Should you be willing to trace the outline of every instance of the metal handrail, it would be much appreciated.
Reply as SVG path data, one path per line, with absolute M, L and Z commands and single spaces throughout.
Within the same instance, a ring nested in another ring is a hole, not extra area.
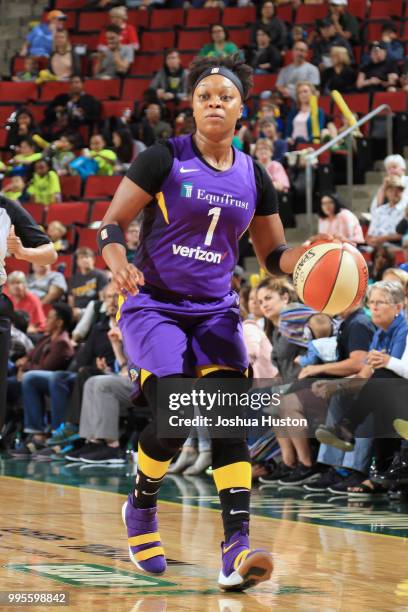
M 323 153 L 330 149 L 337 143 L 346 139 L 347 145 L 347 183 L 349 195 L 349 202 L 352 203 L 353 179 L 353 144 L 352 135 L 354 131 L 382 112 L 387 111 L 386 121 L 387 135 L 387 155 L 392 154 L 392 110 L 388 104 L 383 104 L 368 113 L 354 124 L 322 146 L 318 149 L 309 153 L 305 157 L 306 164 L 305 171 L 306 193 L 306 210 L 307 222 L 310 230 L 313 231 L 313 188 L 312 163 Z

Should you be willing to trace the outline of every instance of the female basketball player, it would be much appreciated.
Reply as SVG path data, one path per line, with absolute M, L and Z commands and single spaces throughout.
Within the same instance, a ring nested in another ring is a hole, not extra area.
M 119 322 L 123 334 L 129 367 L 141 367 L 141 383 L 155 420 L 141 433 L 138 450 L 138 468 L 135 487 L 123 509 L 123 519 L 128 530 L 130 558 L 139 569 L 158 575 L 166 570 L 166 563 L 157 523 L 157 494 L 172 458 L 185 440 L 157 438 L 157 422 L 168 417 L 168 406 L 157 405 L 157 380 L 172 376 L 244 378 L 248 363 L 242 333 L 237 295 L 230 288 L 231 276 L 237 259 L 239 238 L 248 227 L 260 265 L 274 273 L 290 273 L 306 247 L 287 248 L 277 206 L 276 194 L 264 167 L 231 146 L 237 120 L 241 117 L 244 101 L 252 84 L 251 69 L 236 56 L 223 58 L 205 58 L 194 60 L 189 75 L 196 132 L 152 146 L 138 157 L 119 186 L 99 231 L 98 241 L 105 260 L 112 272 L 117 290 L 125 295 Z M 222 551 L 222 568 L 217 582 L 224 590 L 242 590 L 269 578 L 272 570 L 272 557 L 267 551 L 249 549 L 248 535 L 251 470 L 248 450 L 244 439 L 214 439 L 213 444 L 213 473 L 221 504 L 225 535 Z M 124 231 L 143 208 L 144 212 L 141 241 L 133 266 L 126 261 Z

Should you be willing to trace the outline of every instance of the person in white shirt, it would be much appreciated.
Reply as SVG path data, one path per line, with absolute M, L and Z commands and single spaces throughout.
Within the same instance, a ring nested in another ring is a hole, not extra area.
M 375 209 L 385 203 L 385 188 L 388 178 L 392 176 L 401 177 L 404 182 L 404 191 L 401 200 L 406 206 L 408 203 L 408 176 L 406 176 L 406 161 L 400 154 L 388 155 L 384 160 L 384 167 L 386 174 L 382 183 L 377 192 L 374 196 L 370 206 L 370 212 L 373 213 Z
M 402 177 L 392 176 L 387 179 L 385 186 L 385 197 L 386 203 L 376 208 L 373 212 L 366 239 L 367 244 L 372 247 L 376 247 L 387 243 L 400 242 L 401 236 L 396 231 L 396 227 L 404 216 L 405 210 L 405 204 L 402 200 L 402 195 L 404 191 L 404 182 Z

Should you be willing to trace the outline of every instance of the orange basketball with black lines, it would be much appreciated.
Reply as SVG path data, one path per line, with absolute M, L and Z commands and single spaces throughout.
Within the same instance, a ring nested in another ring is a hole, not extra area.
M 308 306 L 318 311 L 333 315 L 338 314 L 360 303 L 366 292 L 368 280 L 368 271 L 366 262 L 360 252 L 354 247 L 348 243 L 326 242 L 320 242 L 312 245 L 301 257 L 296 264 L 293 275 L 294 285 L 301 300 Z

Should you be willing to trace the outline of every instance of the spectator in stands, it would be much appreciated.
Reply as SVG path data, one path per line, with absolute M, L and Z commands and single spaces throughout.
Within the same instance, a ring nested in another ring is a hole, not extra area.
M 38 62 L 36 57 L 26 56 L 24 59 L 24 68 L 20 71 L 13 75 L 12 80 L 15 82 L 28 82 L 35 81 L 38 76 Z
M 382 278 L 383 273 L 386 269 L 393 268 L 395 263 L 395 254 L 389 249 L 385 246 L 381 245 L 374 248 L 372 252 L 372 261 L 368 265 L 369 271 L 370 283 L 380 281 Z
M 405 54 L 404 45 L 398 38 L 398 29 L 395 23 L 391 21 L 388 21 L 383 24 L 382 28 L 381 41 L 385 44 L 387 52 L 387 59 L 394 61 L 403 61 Z
M 405 212 L 405 205 L 401 200 L 405 185 L 401 177 L 392 176 L 387 179 L 385 187 L 385 204 L 379 206 L 373 211 L 371 220 L 366 237 L 366 241 L 369 246 L 374 247 L 384 244 L 388 247 L 388 243 L 395 243 L 399 242 L 401 237 L 396 230 L 398 223 L 403 219 Z
M 68 240 L 66 239 L 67 231 L 67 227 L 59 221 L 55 220 L 48 224 L 47 230 L 47 234 L 50 239 L 53 243 L 54 248 L 59 254 L 63 254 L 68 252 L 70 247 Z
M 161 118 L 162 110 L 160 105 L 156 103 L 149 103 L 145 111 L 145 117 L 142 121 L 141 126 L 142 140 L 146 146 L 150 146 L 152 144 L 158 139 L 162 139 L 169 138 L 172 134 L 172 126 Z
M 30 111 L 23 107 L 11 115 L 7 123 L 8 131 L 6 146 L 8 149 L 20 145 L 21 140 L 29 138 L 39 130 Z
M 294 26 L 293 26 L 288 36 L 288 44 L 289 48 L 293 48 L 293 47 L 295 43 L 300 41 L 304 42 L 307 41 L 308 36 L 307 35 L 307 31 L 300 25 L 296 25 Z
M 321 90 L 324 95 L 330 95 L 331 90 L 337 90 L 343 93 L 348 93 L 355 89 L 356 81 L 356 71 L 350 66 L 351 62 L 349 52 L 345 47 L 337 46 L 333 46 L 330 50 L 330 56 L 331 66 L 324 70 L 322 77 Z
M 20 56 L 26 56 L 27 54 L 35 56 L 50 56 L 53 48 L 53 39 L 56 32 L 64 27 L 63 23 L 67 16 L 61 10 L 51 10 L 46 17 L 46 23 L 41 23 L 33 28 L 29 33 L 20 51 Z
M 333 321 L 330 316 L 324 313 L 318 313 L 311 316 L 308 320 L 307 326 L 305 326 L 305 337 L 309 338 L 307 345 L 307 354 L 296 357 L 295 361 L 303 368 L 310 365 L 315 365 L 321 363 L 337 362 L 337 338 L 335 332 Z
M 317 94 L 315 87 L 312 83 L 299 81 L 296 85 L 296 106 L 290 110 L 286 119 L 285 136 L 290 144 L 294 144 L 308 142 L 312 142 L 313 138 L 312 130 L 311 109 L 310 102 L 312 96 Z M 320 131 L 324 128 L 325 122 L 325 112 L 320 108 L 318 108 L 318 120 Z
M 8 160 L 9 167 L 11 174 L 18 174 L 23 176 L 27 176 L 29 170 L 34 163 L 41 160 L 42 154 L 36 151 L 35 143 L 29 138 L 26 137 L 21 140 L 17 148 L 18 152 L 14 157 Z
M 187 81 L 188 71 L 182 67 L 180 55 L 177 49 L 172 48 L 165 51 L 164 60 L 164 66 L 155 75 L 150 85 L 151 89 L 155 90 L 159 100 L 167 101 L 172 100 L 176 102 L 187 99 Z
M 114 174 L 115 167 L 117 159 L 116 153 L 112 149 L 107 148 L 105 138 L 100 134 L 95 134 L 91 137 L 90 144 L 90 150 L 86 149 L 82 152 L 85 156 L 95 160 L 98 168 L 97 173 L 100 176 L 110 176 Z
M 306 61 L 309 49 L 307 43 L 302 41 L 297 41 L 292 48 L 293 59 L 293 63 L 281 69 L 278 76 L 276 86 L 278 90 L 285 98 L 291 98 L 296 99 L 296 84 L 301 81 L 307 81 L 316 86 L 320 86 L 320 74 L 318 68 L 312 64 Z
M 1 192 L 1 194 L 8 198 L 12 200 L 19 200 L 20 202 L 25 199 L 24 195 L 25 189 L 25 182 L 23 177 L 19 175 L 11 176 L 10 182 L 5 186 Z
M 126 233 L 126 254 L 128 262 L 132 263 L 137 249 L 139 245 L 140 241 L 140 234 L 141 226 L 139 221 L 136 218 L 129 226 Z
M 381 41 L 374 41 L 370 46 L 370 62 L 360 67 L 360 71 L 358 75 L 356 85 L 357 89 L 363 92 L 390 91 L 395 91 L 398 83 L 399 75 L 398 67 L 394 60 L 390 59 L 387 55 L 387 51 L 386 44 Z
M 146 148 L 142 142 L 134 140 L 131 131 L 126 128 L 120 128 L 113 131 L 112 135 L 113 149 L 117 157 L 115 168 L 116 173 L 124 174 L 127 170 L 132 162 L 137 156 L 141 152 Z
M 44 412 L 44 402 L 45 396 L 50 396 L 51 402 L 51 428 L 54 432 L 64 420 L 64 416 L 58 394 L 54 384 L 58 370 L 63 370 L 67 367 L 73 356 L 73 347 L 69 335 L 72 318 L 71 308 L 66 304 L 56 302 L 48 314 L 46 324 L 46 335 L 29 354 L 15 362 L 18 367 L 17 381 L 21 381 L 24 410 L 24 432 L 32 435 L 29 446 L 24 446 L 11 451 L 12 456 L 20 458 L 30 458 L 33 451 L 43 448 L 47 436 L 46 431 L 46 423 Z
M 111 79 L 126 75 L 134 58 L 133 50 L 131 46 L 126 45 L 122 45 L 120 40 L 121 30 L 117 25 L 110 25 L 106 27 L 107 49 L 103 51 L 100 51 L 93 68 L 94 76 L 101 79 Z
M 273 144 L 267 139 L 259 139 L 256 141 L 254 153 L 256 158 L 264 167 L 270 176 L 276 191 L 281 192 L 286 192 L 290 189 L 289 179 L 284 168 L 281 163 L 272 160 L 273 152 Z
M 62 200 L 60 182 L 57 173 L 51 169 L 51 163 L 46 159 L 40 159 L 34 163 L 34 173 L 26 192 L 30 195 L 32 203 L 43 204 L 45 207 L 52 203 L 59 202 Z
M 262 138 L 266 138 L 272 142 L 273 148 L 273 155 L 272 159 L 281 163 L 284 161 L 286 152 L 288 151 L 288 145 L 287 141 L 278 137 L 276 125 L 275 121 L 272 119 L 264 119 L 259 122 L 260 131 L 260 135 Z
M 253 377 L 261 379 L 264 378 L 275 378 L 278 374 L 278 370 L 271 362 L 272 346 L 263 328 L 265 321 L 257 297 L 257 288 L 248 288 L 248 315 L 243 322 L 243 329 L 244 341 L 247 348 L 249 360 L 253 371 Z
M 229 41 L 229 31 L 221 24 L 212 24 L 209 29 L 212 42 L 208 43 L 202 47 L 199 53 L 200 56 L 210 56 L 219 57 L 225 55 L 231 55 L 239 51 L 235 43 Z
M 332 66 L 331 54 L 330 53 L 332 47 L 342 47 L 347 49 L 351 62 L 352 56 L 353 58 L 351 47 L 348 41 L 337 33 L 333 20 L 329 17 L 328 17 L 320 21 L 319 28 L 319 37 L 313 46 L 313 63 L 318 66 L 321 72 Z
M 134 52 L 138 50 L 140 46 L 137 34 L 135 27 L 127 22 L 128 16 L 126 6 L 119 6 L 117 7 L 113 7 L 109 12 L 111 23 L 120 29 L 120 41 L 121 45 L 129 46 Z M 108 49 L 107 30 L 101 32 L 98 43 L 98 50 L 105 53 Z
M 45 120 L 46 124 L 54 124 L 60 114 L 65 112 L 68 116 L 69 127 L 75 129 L 80 125 L 85 124 L 91 126 L 99 120 L 101 112 L 101 104 L 95 97 L 89 94 L 85 93 L 83 80 L 81 76 L 75 74 L 70 81 L 70 87 L 68 93 L 61 94 L 55 97 L 53 101 L 48 105 L 45 111 Z
M 364 243 L 364 238 L 361 226 L 358 219 L 354 213 L 346 208 L 334 193 L 329 195 L 323 195 L 320 199 L 318 232 L 334 235 L 340 235 L 342 239 L 357 243 Z
M 33 272 L 29 275 L 27 283 L 28 289 L 33 293 L 38 296 L 42 304 L 52 304 L 60 300 L 67 290 L 67 284 L 64 277 L 60 272 L 52 271 L 50 265 L 33 264 L 32 267 Z
M 281 51 L 286 47 L 287 32 L 286 25 L 281 19 L 276 16 L 274 2 L 267 0 L 263 2 L 261 9 L 261 15 L 252 28 L 252 34 L 251 36 L 253 44 L 258 42 L 258 32 L 260 29 L 263 31 L 267 30 L 269 34 L 270 45 Z
M 395 176 L 397 177 L 401 177 L 405 186 L 401 201 L 408 205 L 408 176 L 406 176 L 406 161 L 400 154 L 396 154 L 387 156 L 384 161 L 384 167 L 386 174 L 381 185 L 373 198 L 370 207 L 370 212 L 373 213 L 376 208 L 385 203 L 385 188 L 389 177 Z
M 27 289 L 27 280 L 25 274 L 21 271 L 14 271 L 8 276 L 7 283 L 7 294 L 13 304 L 14 309 L 24 311 L 29 315 L 27 333 L 33 333 L 44 332 L 46 319 L 43 307 L 38 296 Z
M 266 74 L 275 72 L 281 66 L 281 55 L 277 49 L 272 45 L 269 31 L 265 28 L 259 27 L 256 32 L 256 45 L 249 50 L 248 55 L 248 62 L 254 70 L 255 74 Z
M 62 30 L 55 33 L 53 49 L 49 62 L 49 77 L 42 80 L 52 80 L 65 81 L 70 79 L 75 74 L 80 73 L 81 69 L 80 59 L 79 57 L 72 48 L 69 38 L 68 32 L 66 30 Z
M 77 270 L 68 281 L 69 291 L 68 302 L 73 309 L 74 319 L 79 320 L 88 304 L 92 300 L 102 299 L 102 291 L 108 282 L 106 276 L 103 271 L 95 268 L 95 254 L 89 247 L 79 247 L 75 253 Z
M 384 271 L 382 277 L 382 281 L 387 281 L 399 283 L 402 287 L 405 295 L 407 294 L 408 282 L 408 272 L 400 268 L 389 268 Z
M 75 155 L 73 152 L 75 145 L 75 138 L 70 134 L 63 135 L 58 139 L 53 141 L 44 151 L 44 155 L 51 158 L 53 170 L 61 177 L 70 173 L 70 169 L 69 164 L 75 159 Z
M 358 19 L 347 10 L 348 4 L 348 0 L 330 0 L 330 10 L 329 15 L 334 25 L 336 33 L 341 37 L 349 41 L 353 45 L 359 44 L 360 40 L 360 25 Z

